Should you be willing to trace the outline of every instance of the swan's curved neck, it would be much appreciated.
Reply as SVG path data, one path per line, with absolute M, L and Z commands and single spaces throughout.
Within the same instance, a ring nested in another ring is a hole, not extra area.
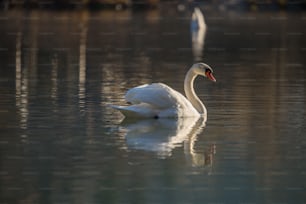
M 198 74 L 195 73 L 193 69 L 190 69 L 187 73 L 184 82 L 184 90 L 187 98 L 198 112 L 201 114 L 206 115 L 207 112 L 206 109 L 205 105 L 203 104 L 196 94 L 194 90 L 194 81 Z

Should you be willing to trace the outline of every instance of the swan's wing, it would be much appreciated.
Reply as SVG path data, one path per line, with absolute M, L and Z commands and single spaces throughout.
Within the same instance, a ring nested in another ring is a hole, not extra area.
M 136 87 L 131 89 L 126 93 L 125 97 L 126 101 L 127 101 L 133 104 L 139 104 L 144 103 L 149 104 L 154 107 L 158 109 L 163 109 L 176 106 L 176 105 L 187 99 L 183 96 L 183 95 L 166 85 L 162 83 L 155 83 L 151 84 L 148 84 Z
M 131 106 L 112 106 L 112 107 L 121 111 L 125 116 L 136 117 L 181 117 L 194 116 L 199 115 L 195 108 L 192 105 L 183 95 L 164 84 L 160 83 L 156 83 L 152 84 L 148 84 L 136 87 L 131 89 L 126 93 L 125 97 L 126 101 L 131 103 Z

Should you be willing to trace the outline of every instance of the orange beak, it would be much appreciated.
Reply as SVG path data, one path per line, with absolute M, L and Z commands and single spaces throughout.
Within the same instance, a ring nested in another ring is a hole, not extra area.
M 207 70 L 206 75 L 211 81 L 216 82 L 216 80 L 211 71 L 208 71 Z

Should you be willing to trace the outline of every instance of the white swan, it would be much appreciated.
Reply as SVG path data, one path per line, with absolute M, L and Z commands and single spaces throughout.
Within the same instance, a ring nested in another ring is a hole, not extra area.
M 190 68 L 185 77 L 184 83 L 185 97 L 180 93 L 176 91 L 168 86 L 162 83 L 145 84 L 131 89 L 126 93 L 125 98 L 127 102 L 132 104 L 129 106 L 117 106 L 113 105 L 112 107 L 119 110 L 127 117 L 132 117 L 165 118 L 194 117 L 198 117 L 202 116 L 206 118 L 207 112 L 205 106 L 197 96 L 195 93 L 193 85 L 195 78 L 199 75 L 206 77 L 212 81 L 217 82 L 213 75 L 213 71 L 211 67 L 206 64 L 202 63 L 196 63 Z

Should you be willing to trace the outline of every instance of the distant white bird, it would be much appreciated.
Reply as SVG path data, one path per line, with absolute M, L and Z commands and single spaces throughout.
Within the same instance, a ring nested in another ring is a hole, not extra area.
M 192 41 L 192 47 L 194 56 L 196 61 L 200 61 L 202 57 L 202 53 L 204 45 L 204 42 L 206 34 L 207 26 L 205 22 L 204 16 L 200 9 L 196 7 L 192 15 L 190 27 L 191 31 Z
M 202 29 L 206 30 L 206 25 L 203 13 L 201 11 L 197 6 L 195 9 L 194 7 L 194 11 L 192 15 L 191 24 L 191 30 L 197 30 Z
M 131 89 L 126 93 L 125 98 L 127 102 L 132 104 L 129 106 L 119 106 L 113 105 L 112 107 L 119 110 L 127 117 L 137 117 L 160 118 L 168 118 L 191 117 L 198 117 L 202 116 L 206 118 L 207 113 L 205 105 L 201 101 L 195 93 L 194 88 L 194 82 L 195 78 L 199 75 L 206 77 L 215 83 L 216 80 L 213 75 L 213 71 L 211 67 L 206 64 L 202 63 L 196 63 L 190 68 L 185 77 L 184 83 L 185 97 L 180 93 L 176 91 L 168 86 L 162 83 L 145 84 Z

